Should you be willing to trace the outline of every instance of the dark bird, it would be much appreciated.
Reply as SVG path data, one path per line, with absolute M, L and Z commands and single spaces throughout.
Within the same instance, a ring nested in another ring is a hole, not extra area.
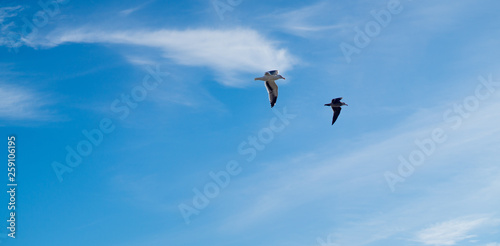
M 333 99 L 332 99 L 331 103 L 323 105 L 326 106 L 331 106 L 332 109 L 334 113 L 333 115 L 332 124 L 333 125 L 337 119 L 341 111 L 341 106 L 348 106 L 346 103 L 339 101 L 343 98 L 341 97 Z
M 279 75 L 279 74 L 278 70 L 273 70 L 266 72 L 264 76 L 262 77 L 255 78 L 255 80 L 260 80 L 265 81 L 265 85 L 269 95 L 270 105 L 271 103 L 271 108 L 274 106 L 277 100 L 278 94 L 278 87 L 275 81 L 279 79 L 285 79 L 283 76 Z

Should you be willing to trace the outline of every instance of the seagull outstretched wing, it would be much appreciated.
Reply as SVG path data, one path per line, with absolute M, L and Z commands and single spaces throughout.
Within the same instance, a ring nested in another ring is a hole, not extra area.
M 277 100 L 278 94 L 278 88 L 277 84 L 273 81 L 267 81 L 265 82 L 266 88 L 267 89 L 269 96 L 269 100 L 272 108 L 274 106 Z
M 339 115 L 341 111 L 341 107 L 336 107 L 332 108 L 334 113 L 333 115 L 332 124 L 333 125 L 339 116 Z
M 265 75 L 278 75 L 279 74 L 278 70 L 273 70 L 266 72 Z
M 343 98 L 341 97 L 333 99 L 332 100 L 332 104 L 337 104 L 341 102 L 339 101 Z

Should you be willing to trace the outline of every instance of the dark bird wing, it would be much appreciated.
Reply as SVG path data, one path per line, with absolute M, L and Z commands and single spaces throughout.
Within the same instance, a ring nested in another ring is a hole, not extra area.
M 336 121 L 339 116 L 339 115 L 341 111 L 341 107 L 334 107 L 333 109 L 332 107 L 334 114 L 333 113 L 332 126 Z
M 265 75 L 278 75 L 279 74 L 278 70 L 273 70 L 266 72 Z
M 266 81 L 265 83 L 267 91 L 268 91 L 270 103 L 272 108 L 274 106 L 277 100 L 278 94 L 278 88 L 277 84 L 273 81 Z
M 343 98 L 341 97 L 333 99 L 332 100 L 332 104 L 337 104 L 341 102 L 339 101 Z

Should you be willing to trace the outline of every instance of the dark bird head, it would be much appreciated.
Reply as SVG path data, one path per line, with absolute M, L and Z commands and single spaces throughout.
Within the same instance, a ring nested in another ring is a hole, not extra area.
M 285 81 L 285 79 L 282 75 L 278 75 L 278 76 L 280 79 L 284 79 Z
M 347 106 L 349 105 L 343 102 L 341 102 L 341 106 L 345 106 L 343 105 Z

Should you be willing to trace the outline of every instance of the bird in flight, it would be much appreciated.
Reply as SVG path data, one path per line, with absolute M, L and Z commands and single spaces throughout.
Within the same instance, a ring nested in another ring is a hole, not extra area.
M 266 72 L 264 76 L 256 78 L 254 79 L 256 80 L 260 80 L 265 81 L 265 85 L 269 95 L 269 100 L 272 108 L 275 104 L 277 100 L 278 94 L 278 87 L 275 81 L 279 79 L 285 79 L 284 77 L 279 74 L 278 70 L 273 70 Z
M 343 98 L 341 97 L 333 99 L 332 99 L 331 103 L 323 105 L 326 106 L 331 106 L 332 109 L 334 114 L 333 113 L 332 125 L 334 124 L 338 117 L 341 111 L 341 106 L 348 106 L 346 103 L 339 101 Z

